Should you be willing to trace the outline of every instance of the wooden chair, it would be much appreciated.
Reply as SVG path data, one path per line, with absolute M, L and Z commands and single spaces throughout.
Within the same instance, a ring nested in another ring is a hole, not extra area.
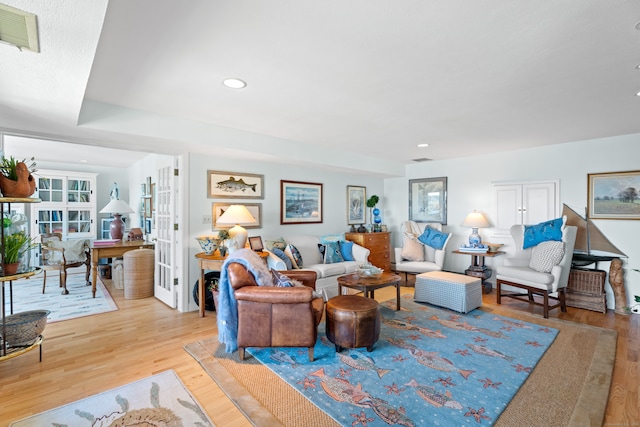
M 44 277 L 42 293 L 45 293 L 47 275 L 47 271 L 56 270 L 59 272 L 60 282 L 60 287 L 63 288 L 62 294 L 65 295 L 69 293 L 66 286 L 67 269 L 79 267 L 85 264 L 86 268 L 85 280 L 87 285 L 92 284 L 89 280 L 90 270 L 90 250 L 86 240 L 71 240 L 63 241 L 61 233 L 41 234 L 42 252 L 42 265 Z

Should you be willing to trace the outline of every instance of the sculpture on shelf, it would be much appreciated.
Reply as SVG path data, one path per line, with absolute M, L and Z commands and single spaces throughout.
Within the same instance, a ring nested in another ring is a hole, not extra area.
M 111 190 L 110 195 L 111 200 L 115 200 L 119 199 L 119 190 L 117 182 L 114 182 Z
M 3 157 L 0 163 L 0 189 L 4 197 L 14 197 L 18 198 L 29 197 L 35 192 L 36 186 L 35 180 L 31 173 L 35 171 L 35 163 L 31 157 L 31 163 L 27 166 L 26 160 L 18 162 L 12 155 L 10 158 Z

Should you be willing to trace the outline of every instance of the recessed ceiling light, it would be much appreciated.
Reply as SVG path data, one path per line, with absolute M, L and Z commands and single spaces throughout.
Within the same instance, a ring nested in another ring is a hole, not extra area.
M 636 96 L 639 96 L 640 98 L 640 91 L 636 93 Z
M 639 22 L 635 24 L 635 28 L 636 30 L 640 30 L 640 20 Z
M 418 144 L 417 147 L 424 148 L 424 147 L 428 147 L 430 145 L 427 143 L 420 143 L 422 144 Z
M 234 89 L 241 89 L 247 86 L 247 83 L 240 79 L 234 78 L 230 78 L 223 80 L 223 83 L 226 87 Z

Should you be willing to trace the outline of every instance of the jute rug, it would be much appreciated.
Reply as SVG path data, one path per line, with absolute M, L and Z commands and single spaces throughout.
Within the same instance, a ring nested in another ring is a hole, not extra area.
M 500 315 L 558 329 L 560 333 L 527 380 L 496 422 L 496 426 L 530 425 L 535 426 L 570 426 L 601 425 L 604 417 L 614 361 L 617 335 L 615 331 L 553 319 L 546 319 L 520 312 L 500 310 Z M 185 348 L 254 424 L 260 426 L 297 426 L 301 425 L 336 426 L 336 422 L 267 368 L 251 357 L 242 362 L 238 361 L 237 353 L 228 354 L 220 347 L 216 336 L 209 339 L 189 344 Z M 484 308 L 491 313 L 495 310 Z

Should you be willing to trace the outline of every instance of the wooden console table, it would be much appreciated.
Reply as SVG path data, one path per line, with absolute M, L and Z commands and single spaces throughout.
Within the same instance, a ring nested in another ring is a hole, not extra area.
M 95 299 L 97 281 L 98 280 L 97 269 L 98 263 L 100 258 L 118 258 L 123 256 L 126 252 L 137 249 L 154 249 L 154 243 L 142 241 L 128 241 L 124 242 L 119 242 L 111 244 L 100 244 L 96 245 L 92 242 L 90 247 L 91 253 L 92 285 L 92 294 Z
M 199 311 L 200 317 L 205 317 L 205 291 L 204 287 L 205 277 L 205 270 L 221 272 L 223 264 L 228 255 L 220 256 L 220 252 L 216 250 L 213 254 L 207 255 L 203 252 L 197 253 L 195 256 L 198 261 L 198 265 L 200 269 L 200 276 L 198 284 L 198 295 Z M 266 262 L 267 257 L 269 256 L 269 252 L 265 251 L 255 252 Z
M 451 253 L 466 255 L 470 255 L 472 259 L 472 263 L 466 271 L 465 269 L 465 274 L 469 276 L 481 278 L 483 287 L 483 293 L 487 294 L 492 292 L 492 287 L 491 283 L 485 281 L 492 276 L 492 270 L 485 265 L 485 257 L 489 257 L 491 258 L 505 254 L 506 252 L 502 251 L 481 253 L 475 252 L 466 252 L 458 250 L 455 250 Z

